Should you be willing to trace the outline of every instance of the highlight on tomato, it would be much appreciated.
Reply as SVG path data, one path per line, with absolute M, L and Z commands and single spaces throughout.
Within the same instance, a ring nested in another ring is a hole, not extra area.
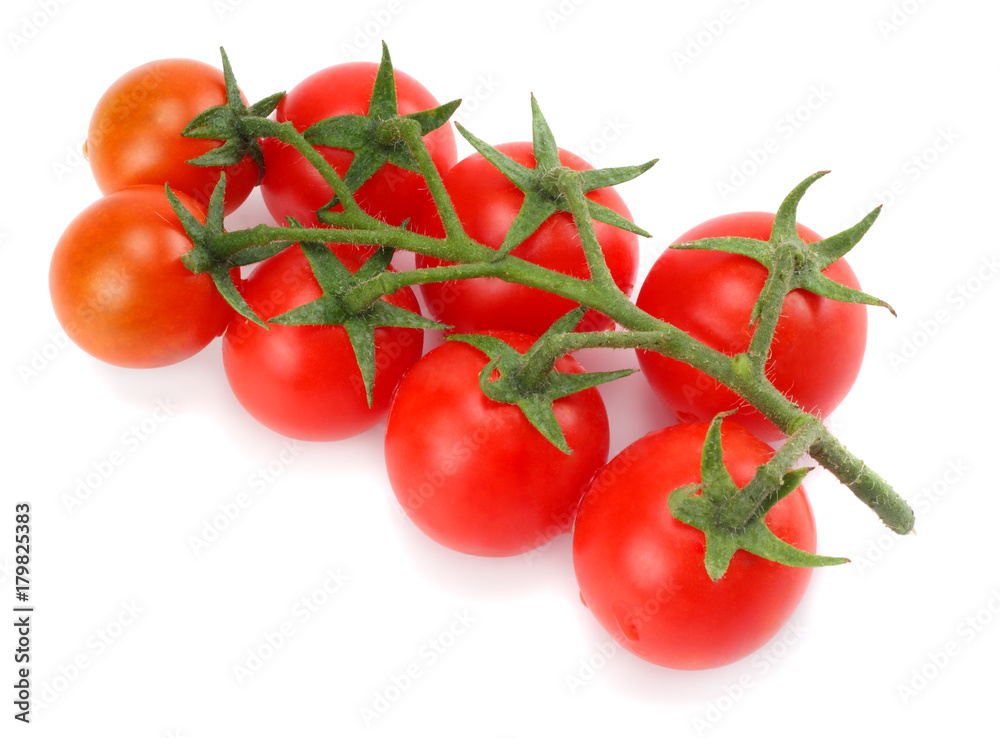
M 672 490 L 701 482 L 701 457 L 709 423 L 687 423 L 652 432 L 627 447 L 597 473 L 581 500 L 573 532 L 573 561 L 582 600 L 603 627 L 620 646 L 646 661 L 677 669 L 707 669 L 735 662 L 763 646 L 788 622 L 807 589 L 813 570 L 771 562 L 742 550 L 737 551 L 723 577 L 714 583 L 705 568 L 706 534 L 673 518 L 667 499 Z M 801 485 L 767 512 L 765 522 L 776 536 L 798 548 L 815 554 L 816 532 L 812 509 Z M 723 463 L 738 486 L 745 486 L 774 451 L 734 420 L 722 422 Z
M 193 247 L 161 186 L 140 185 L 113 192 L 87 207 L 69 224 L 56 245 L 50 265 L 49 284 L 55 315 L 71 340 L 88 353 L 105 362 L 124 367 L 158 367 L 176 363 L 197 353 L 223 332 L 235 313 L 222 297 L 208 274 L 194 274 L 182 263 L 181 256 Z M 205 215 L 197 201 L 180 191 L 176 195 L 187 208 L 204 222 Z

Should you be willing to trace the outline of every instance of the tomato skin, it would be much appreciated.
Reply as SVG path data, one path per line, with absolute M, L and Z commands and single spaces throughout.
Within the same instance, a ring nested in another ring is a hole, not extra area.
M 572 301 L 537 289 L 492 278 L 475 279 L 421 285 L 422 294 L 435 318 L 464 332 L 490 329 L 509 330 L 538 336 L 560 317 L 576 306 Z M 460 162 L 444 175 L 444 181 L 463 226 L 472 238 L 495 249 L 499 247 L 523 204 L 524 194 L 478 152 Z M 569 213 L 557 211 L 528 238 L 512 251 L 513 255 L 565 274 L 587 279 L 590 273 L 580 239 Z M 594 220 L 597 237 L 615 282 L 626 295 L 632 293 L 638 268 L 638 240 L 636 235 Z M 413 229 L 441 238 L 445 232 L 435 208 L 427 207 L 414 218 Z M 602 188 L 586 194 L 588 198 L 632 219 L 625 203 L 613 188 Z M 535 163 L 532 143 L 514 142 L 495 147 L 523 165 L 533 167 Z M 580 330 L 601 330 L 611 327 L 613 321 L 591 309 L 584 317 Z M 560 163 L 575 170 L 587 170 L 593 168 L 575 154 L 559 149 Z M 447 263 L 417 254 L 416 266 L 425 267 Z
M 272 325 L 266 329 L 237 314 L 223 337 L 223 357 L 226 376 L 237 399 L 250 414 L 268 428 L 287 437 L 310 441 L 335 441 L 357 435 L 378 423 L 387 411 L 392 392 L 407 369 L 420 357 L 423 349 L 423 332 L 413 328 L 380 327 L 375 330 L 376 366 L 372 407 L 368 406 L 364 385 L 355 355 L 344 326 L 300 325 Z M 268 319 L 320 297 L 322 292 L 301 249 L 296 245 L 263 262 L 246 280 L 243 291 L 246 300 L 260 317 Z M 419 305 L 411 289 L 405 288 L 384 299 L 419 314 Z M 361 258 L 336 251 L 351 272 L 361 267 Z
M 705 539 L 704 533 L 673 518 L 667 504 L 670 490 L 700 482 L 700 457 L 709 424 L 678 424 L 649 434 L 626 448 L 597 473 L 580 504 L 573 532 L 573 560 L 582 600 L 618 644 L 646 661 L 676 669 L 708 669 L 732 663 L 760 648 L 786 624 L 807 589 L 812 570 L 773 563 L 741 550 L 736 553 L 725 575 L 716 583 L 710 579 L 704 567 Z M 810 553 L 816 550 L 816 530 L 811 508 L 802 486 L 769 510 L 765 520 L 776 536 Z M 738 486 L 744 486 L 774 451 L 739 424 L 728 420 L 722 425 L 724 463 Z
M 278 105 L 276 116 L 279 122 L 291 121 L 299 132 L 321 120 L 338 115 L 367 115 L 378 65 L 370 62 L 351 62 L 332 66 L 314 73 L 290 90 Z M 320 226 L 314 212 L 333 200 L 333 191 L 313 166 L 292 147 L 273 139 L 263 139 L 261 143 L 265 159 L 265 176 L 261 184 L 262 195 L 270 214 L 281 224 L 287 216 L 293 216 L 306 226 Z M 431 198 L 422 175 L 387 163 L 359 188 L 355 196 L 363 210 L 393 225 L 399 225 Z M 440 104 L 418 80 L 396 69 L 395 80 L 399 114 L 404 115 L 436 107 Z M 457 160 L 455 136 L 450 122 L 424 136 L 424 141 L 439 171 L 447 171 Z M 318 150 L 342 177 L 346 174 L 354 155 L 352 151 L 325 146 L 316 146 Z
M 218 293 L 209 274 L 190 273 L 179 258 L 193 247 L 160 186 L 140 185 L 110 193 L 86 208 L 66 228 L 54 250 L 49 272 L 50 292 L 56 316 L 70 338 L 86 352 L 107 363 L 125 367 L 145 368 L 164 366 L 181 361 L 201 350 L 225 329 L 234 312 Z M 183 204 L 203 222 L 205 216 L 199 205 L 184 193 L 176 193 Z
M 555 412 L 573 453 L 567 456 L 548 442 L 515 405 L 494 402 L 482 393 L 478 376 L 489 360 L 482 352 L 466 343 L 451 341 L 434 348 L 413 367 L 400 384 L 390 409 L 385 437 L 385 456 L 389 480 L 399 502 L 413 522 L 433 540 L 456 551 L 480 556 L 503 557 L 527 552 L 569 530 L 579 498 L 595 471 L 607 460 L 609 445 L 608 419 L 602 399 L 594 388 L 555 401 Z M 523 353 L 535 339 L 526 335 L 499 331 L 493 333 Z M 555 365 L 560 372 L 582 372 L 582 368 L 572 357 L 563 357 Z
M 258 167 L 248 154 L 239 164 L 223 168 L 198 166 L 185 163 L 220 145 L 216 140 L 183 137 L 180 132 L 200 112 L 227 101 L 223 72 L 210 65 L 191 59 L 165 59 L 147 63 L 128 72 L 111 85 L 96 105 L 89 127 L 86 151 L 94 178 L 102 192 L 106 194 L 132 185 L 169 183 L 173 190 L 186 192 L 205 208 L 223 170 L 226 174 L 225 213 L 230 213 L 246 200 L 259 178 Z
M 667 249 L 652 267 L 639 292 L 636 303 L 643 310 L 674 325 L 713 348 L 732 356 L 749 348 L 752 333 L 748 325 L 753 305 L 766 280 L 767 270 L 759 263 L 744 256 L 711 251 Z M 866 306 L 839 302 L 801 290 L 794 290 L 786 297 L 767 364 L 767 374 L 777 389 L 808 411 L 825 417 L 832 412 L 849 392 L 861 368 L 867 337 Z M 658 397 L 682 422 L 705 421 L 726 410 L 738 408 L 736 418 L 762 438 L 772 440 L 783 437 L 778 428 L 729 390 L 695 368 L 652 352 L 637 351 L 640 367 Z M 683 234 L 675 243 L 710 237 L 737 236 L 767 240 L 775 217 L 771 213 L 747 212 L 714 218 Z M 844 258 L 824 269 L 826 277 L 858 290 L 858 280 Z M 799 224 L 798 233 L 808 244 L 822 237 Z

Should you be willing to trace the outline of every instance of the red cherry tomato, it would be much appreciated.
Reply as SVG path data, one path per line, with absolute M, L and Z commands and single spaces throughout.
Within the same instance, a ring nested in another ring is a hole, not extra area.
M 279 104 L 276 113 L 278 122 L 291 121 L 300 132 L 321 120 L 340 115 L 367 115 L 378 65 L 370 62 L 351 62 L 326 68 L 308 77 L 288 92 Z M 314 212 L 332 200 L 334 193 L 317 170 L 293 148 L 274 139 L 265 139 L 261 142 L 265 160 L 265 176 L 261 185 L 262 194 L 269 213 L 281 224 L 287 216 L 293 216 L 306 226 L 319 226 Z M 422 175 L 390 164 L 385 164 L 354 193 L 360 206 L 367 212 L 393 225 L 399 225 L 431 198 Z M 394 70 L 399 114 L 407 114 L 436 107 L 440 104 L 416 79 L 398 70 Z M 445 171 L 455 164 L 457 156 L 453 129 L 449 122 L 424 136 L 424 141 L 439 171 Z M 342 177 L 346 174 L 354 155 L 352 151 L 319 145 L 317 149 Z
M 465 343 L 448 341 L 428 353 L 404 376 L 391 406 L 386 429 L 385 456 L 390 483 L 400 504 L 416 525 L 432 539 L 456 551 L 485 556 L 509 556 L 532 550 L 569 529 L 579 498 L 592 475 L 607 459 L 609 444 L 608 418 L 599 392 L 592 388 L 555 401 L 554 410 L 573 454 L 563 454 L 535 429 L 517 406 L 493 401 L 482 392 L 478 376 L 489 360 L 481 351 Z M 494 332 L 523 354 L 535 339 L 522 334 Z M 573 358 L 563 356 L 555 366 L 561 372 L 579 372 L 583 370 Z
M 243 407 L 262 424 L 285 436 L 308 441 L 332 441 L 354 436 L 375 425 L 386 413 L 392 392 L 404 373 L 420 357 L 423 347 L 423 332 L 413 328 L 381 327 L 375 329 L 375 375 L 372 407 L 368 405 L 364 382 L 344 326 L 304 325 L 272 325 L 266 329 L 237 314 L 223 337 L 223 355 L 225 371 L 232 390 Z M 320 297 L 322 292 L 302 251 L 296 245 L 261 263 L 247 279 L 242 293 L 257 315 L 266 320 Z M 390 303 L 419 313 L 416 297 L 408 287 L 386 298 Z M 337 251 L 339 257 L 352 272 L 361 267 L 361 258 Z
M 181 130 L 200 112 L 226 102 L 226 90 L 222 71 L 210 65 L 190 59 L 167 59 L 148 63 L 129 71 L 112 85 L 99 100 L 90 122 L 86 151 L 95 180 L 104 194 L 137 184 L 169 184 L 173 190 L 185 192 L 206 207 L 222 171 L 226 172 L 225 212 L 230 213 L 246 200 L 259 178 L 258 167 L 248 154 L 239 164 L 223 168 L 199 166 L 185 163 L 218 146 L 221 142 L 181 136 Z
M 677 669 L 707 669 L 737 661 L 764 645 L 790 618 L 807 588 L 812 569 L 788 567 L 738 550 L 724 576 L 713 583 L 704 567 L 705 534 L 675 519 L 668 508 L 668 495 L 673 489 L 700 482 L 700 459 L 709 424 L 681 424 L 648 434 L 628 447 L 597 473 L 581 501 L 573 533 L 573 562 L 583 602 L 619 645 L 649 662 Z M 767 512 L 765 522 L 778 537 L 799 548 L 815 553 L 816 535 L 811 507 L 801 486 Z M 724 464 L 738 486 L 744 486 L 774 451 L 736 422 L 726 420 L 722 427 Z
M 712 251 L 667 249 L 652 267 L 639 292 L 636 304 L 647 312 L 674 325 L 717 350 L 732 356 L 749 348 L 752 333 L 748 326 L 752 308 L 766 280 L 767 270 L 759 263 L 744 256 Z M 832 412 L 847 394 L 860 371 L 868 332 L 866 306 L 839 302 L 801 290 L 794 290 L 786 297 L 767 364 L 767 375 L 778 389 L 808 411 L 824 416 Z M 737 418 L 765 440 L 782 437 L 777 428 L 728 389 L 684 363 L 651 352 L 638 351 L 640 367 L 656 394 L 680 421 L 706 421 L 723 411 L 738 408 Z M 675 243 L 711 237 L 734 236 L 767 240 L 770 235 L 774 214 L 748 211 L 712 219 L 683 234 Z M 858 290 L 859 283 L 846 261 L 841 258 L 823 271 L 826 277 Z M 818 234 L 800 225 L 797 232 L 807 244 L 821 239 Z
M 190 273 L 179 258 L 193 247 L 160 186 L 142 185 L 119 190 L 100 199 L 81 212 L 67 227 L 55 248 L 50 267 L 50 293 L 57 318 L 73 342 L 92 355 L 111 364 L 128 367 L 158 367 L 178 362 L 200 351 L 225 329 L 234 312 L 217 291 L 210 275 Z M 203 222 L 204 214 L 195 200 L 179 192 L 180 201 Z
M 539 335 L 576 305 L 569 300 L 540 290 L 491 278 L 478 278 L 459 281 L 421 285 L 422 293 L 434 318 L 461 331 L 500 329 Z M 480 154 L 476 153 L 463 160 L 444 175 L 444 181 L 463 226 L 472 238 L 492 248 L 498 249 L 523 204 L 524 194 Z M 528 238 L 512 251 L 513 255 L 556 271 L 582 278 L 589 277 L 590 272 L 579 236 L 569 213 L 557 212 L 551 216 Z M 631 294 L 638 269 L 638 242 L 635 234 L 595 221 L 596 234 L 615 282 L 624 293 Z M 413 228 L 436 237 L 444 236 L 444 231 L 434 207 L 429 206 L 415 216 Z M 589 192 L 587 197 L 630 219 L 629 211 L 616 191 L 609 187 Z M 525 166 L 535 166 L 532 144 L 523 142 L 498 145 L 499 150 Z M 597 330 L 610 328 L 612 320 L 590 309 L 583 319 L 580 329 Z M 583 160 L 570 152 L 559 150 L 561 164 L 576 170 L 593 169 Z M 418 267 L 440 265 L 442 261 L 419 255 L 415 259 Z

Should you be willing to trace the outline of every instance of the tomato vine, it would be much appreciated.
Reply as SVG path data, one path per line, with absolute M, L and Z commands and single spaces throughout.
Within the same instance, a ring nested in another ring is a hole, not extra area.
M 753 257 L 766 267 L 769 275 L 752 314 L 753 335 L 749 349 L 733 357 L 709 347 L 681 329 L 640 309 L 613 281 L 593 228 L 596 220 L 642 235 L 649 234 L 618 214 L 587 199 L 586 192 L 635 179 L 656 163 L 579 172 L 559 163 L 555 139 L 535 98 L 531 99 L 535 167 L 523 166 L 458 125 L 459 132 L 525 194 L 525 204 L 498 250 L 474 240 L 466 230 L 422 137 L 447 120 L 459 101 L 417 114 L 401 115 L 386 106 L 395 104 L 391 60 L 385 47 L 373 94 L 378 112 L 361 121 L 356 115 L 325 119 L 300 132 L 290 123 L 267 118 L 280 94 L 248 107 L 240 103 L 214 107 L 195 118 L 184 132 L 188 136 L 226 140 L 234 158 L 254 149 L 258 139 L 271 138 L 293 147 L 316 168 L 336 196 L 317 216 L 323 227 L 259 225 L 227 233 L 222 220 L 225 177 L 221 177 L 204 224 L 193 217 L 173 194 L 170 198 L 195 247 L 184 258 L 190 271 L 211 274 L 222 295 L 245 317 L 267 327 L 241 296 L 233 281 L 233 268 L 263 260 L 296 243 L 333 241 L 379 249 L 378 265 L 321 281 L 324 302 L 338 306 L 332 311 L 298 309 L 300 322 L 365 325 L 368 332 L 397 318 L 386 309 L 373 310 L 385 296 L 414 285 L 486 276 L 544 290 L 607 316 L 622 329 L 575 332 L 572 327 L 547 333 L 525 363 L 518 364 L 517 392 L 528 397 L 548 383 L 557 357 L 577 349 L 601 347 L 643 349 L 687 363 L 737 393 L 789 437 L 784 446 L 743 489 L 728 482 L 701 496 L 672 497 L 671 506 L 679 519 L 703 530 L 710 541 L 728 539 L 725 561 L 708 564 L 715 577 L 738 547 L 747 548 L 762 556 L 793 565 L 822 565 L 841 561 L 759 542 L 764 512 L 796 486 L 804 473 L 794 467 L 807 454 L 837 477 L 893 531 L 904 535 L 913 529 L 913 511 L 883 478 L 839 442 L 819 418 L 785 397 L 770 381 L 764 369 L 784 300 L 790 291 L 803 288 L 828 299 L 888 307 L 887 303 L 824 277 L 820 271 L 854 247 L 877 219 L 877 209 L 848 230 L 809 245 L 796 234 L 796 211 L 804 193 L 824 172 L 813 174 L 795 187 L 778 209 L 770 240 L 712 239 L 683 244 L 677 248 L 719 250 Z M 362 210 L 353 194 L 369 175 L 386 161 L 422 174 L 442 223 L 445 235 L 433 237 L 386 223 Z M 557 210 L 571 214 L 591 272 L 588 278 L 570 276 L 515 256 L 513 249 Z M 342 177 L 319 153 L 316 145 L 335 145 L 356 150 L 359 164 Z M 395 273 L 387 267 L 396 248 L 450 263 Z M 721 465 L 709 434 L 704 461 L 707 476 Z M 370 342 L 354 343 L 359 365 L 371 365 Z M 527 415 L 539 426 L 544 415 L 534 400 Z M 229 89 L 236 89 L 230 65 L 222 56 Z M 297 322 L 288 314 L 271 319 L 272 323 Z M 512 370 L 498 357 L 490 369 Z M 557 434 L 545 434 L 559 446 Z M 225 164 L 217 155 L 207 161 Z

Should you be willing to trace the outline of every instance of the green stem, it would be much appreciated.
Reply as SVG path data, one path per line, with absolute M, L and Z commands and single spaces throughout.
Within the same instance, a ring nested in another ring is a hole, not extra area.
M 584 348 L 637 348 L 653 351 L 688 364 L 736 392 L 785 433 L 811 416 L 785 397 L 766 380 L 736 369 L 732 358 L 705 345 L 683 331 L 640 310 L 619 290 L 605 290 L 591 282 L 555 272 L 509 255 L 498 261 L 475 261 L 496 256 L 495 251 L 475 242 L 454 243 L 449 239 L 437 239 L 395 228 L 379 230 L 337 229 L 339 242 L 401 248 L 464 264 L 384 276 L 366 283 L 353 299 L 364 305 L 403 286 L 474 276 L 490 276 L 546 290 L 603 313 L 627 330 L 570 334 L 560 337 L 558 346 L 569 351 Z M 816 461 L 828 469 L 893 530 L 904 534 L 913 528 L 913 512 L 890 486 L 842 445 L 824 428 L 808 451 Z M 329 228 L 283 228 L 263 225 L 218 236 L 225 246 L 233 251 L 279 240 L 316 241 L 331 237 Z
M 302 133 L 297 130 L 291 121 L 279 122 L 264 118 L 244 118 L 244 126 L 248 134 L 258 138 L 272 138 L 294 147 L 320 174 L 331 188 L 347 216 L 358 223 L 374 220 L 363 211 L 340 175 L 322 155 L 316 147 L 312 146 Z
M 343 297 L 345 307 L 350 311 L 359 311 L 372 304 L 383 296 L 392 294 L 405 287 L 423 284 L 492 276 L 497 276 L 501 269 L 496 262 L 478 262 L 472 263 L 451 264 L 404 271 L 386 271 L 354 288 Z
M 364 228 L 292 227 L 273 226 L 262 224 L 238 231 L 227 232 L 214 237 L 212 244 L 213 250 L 220 255 L 233 255 L 244 249 L 260 246 L 276 241 L 310 241 L 396 248 L 437 257 L 451 261 L 478 262 L 494 260 L 497 252 L 474 242 L 457 244 L 447 239 L 440 239 L 389 226 L 381 222 L 381 229 Z
M 795 266 L 794 252 L 786 248 L 778 248 L 776 262 L 770 270 L 765 285 L 755 307 L 756 324 L 749 348 L 746 353 L 749 360 L 749 369 L 761 376 L 765 376 L 765 366 L 778 322 L 780 318 L 785 298 L 790 289 Z
M 817 434 L 807 449 L 814 459 L 829 470 L 894 531 L 908 533 L 913 527 L 913 512 L 885 481 L 854 456 L 815 419 L 775 389 L 763 374 L 763 366 L 791 274 L 791 254 L 779 259 L 775 277 L 768 286 L 750 350 L 743 361 L 714 350 L 679 329 L 640 310 L 610 281 L 579 184 L 564 187 L 581 234 L 594 279 L 586 280 L 565 275 L 509 255 L 497 259 L 496 251 L 467 237 L 422 139 L 406 126 L 400 128 L 419 165 L 445 225 L 446 238 L 434 238 L 386 225 L 363 213 L 337 173 L 292 125 L 255 118 L 253 134 L 273 137 L 295 147 L 323 174 L 344 206 L 345 224 L 356 224 L 353 228 L 330 228 L 278 228 L 263 225 L 218 236 L 213 246 L 225 255 L 277 241 L 326 241 L 400 248 L 458 264 L 397 274 L 388 273 L 359 286 L 350 299 L 362 306 L 404 286 L 472 277 L 490 276 L 544 290 L 600 312 L 620 324 L 627 331 L 572 334 L 559 337 L 548 351 L 589 347 L 642 348 L 688 364 L 736 392 L 793 439 L 780 463 L 799 452 L 813 432 Z M 751 499 L 733 503 L 732 519 L 741 519 L 758 502 Z M 549 355 L 540 356 L 538 366 L 549 363 Z
M 849 452 L 847 448 L 825 428 L 809 451 L 811 457 L 829 471 L 854 493 L 856 497 L 874 511 L 890 530 L 899 534 L 906 534 L 912 532 L 914 525 L 914 515 L 912 509 L 902 500 L 888 483 L 861 460 Z
M 821 421 L 815 417 L 810 415 L 799 419 L 795 429 L 783 445 L 768 462 L 759 467 L 753 479 L 734 496 L 728 499 L 722 507 L 719 521 L 721 525 L 732 530 L 741 530 L 756 517 L 761 507 L 781 485 L 788 470 L 806 453 L 824 430 Z
M 410 120 L 408 125 L 399 126 L 402 137 L 416 160 L 439 215 L 447 238 L 471 241 L 467 235 L 443 182 L 441 174 L 438 170 L 423 140 L 419 124 L 415 121 Z
M 728 356 L 710 349 L 675 327 L 657 320 L 633 306 L 618 311 L 604 304 L 601 310 L 632 331 L 573 334 L 560 337 L 561 346 L 569 350 L 600 347 L 645 349 L 685 362 L 735 391 L 789 436 L 777 463 L 787 468 L 800 456 L 810 438 L 815 435 L 807 450 L 814 460 L 829 471 L 893 531 L 902 534 L 911 532 L 914 524 L 913 510 L 884 479 L 851 452 L 814 416 L 802 410 L 768 382 L 737 371 Z M 746 512 L 733 513 L 733 519 L 745 518 Z M 757 507 L 756 501 L 748 501 L 747 507 Z
M 573 219 L 581 240 L 593 282 L 605 289 L 617 289 L 598 240 L 582 186 L 582 180 L 579 173 L 569 168 L 560 168 L 557 184 L 560 191 L 566 198 L 570 206 Z

